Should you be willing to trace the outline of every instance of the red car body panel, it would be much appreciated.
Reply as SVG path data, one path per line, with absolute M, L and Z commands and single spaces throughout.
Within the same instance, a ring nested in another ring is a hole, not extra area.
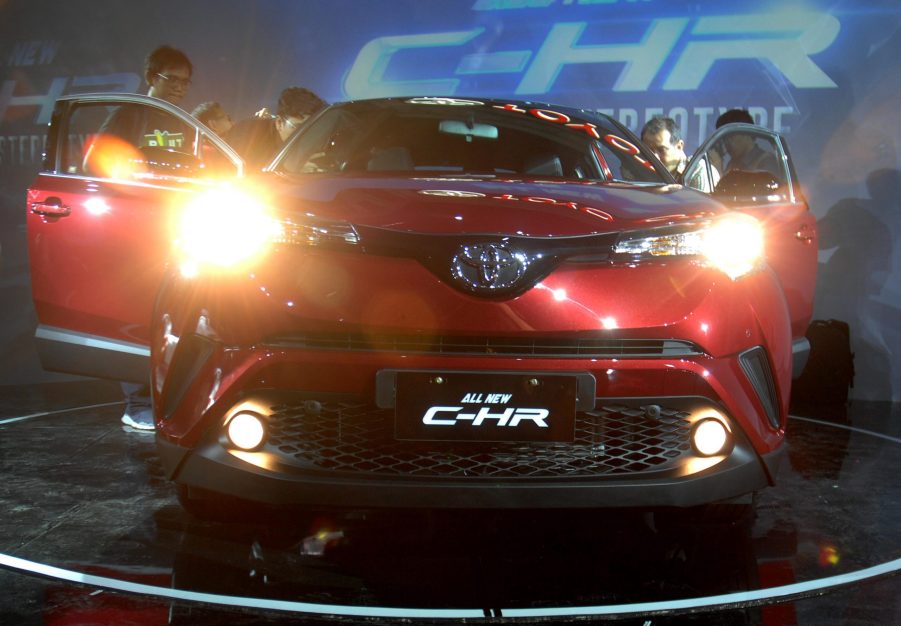
M 46 175 L 40 175 L 28 192 L 28 206 L 55 197 L 72 211 L 65 217 L 48 217 L 28 211 L 27 220 L 33 296 L 36 312 L 42 323 L 56 327 L 76 329 L 85 333 L 149 345 L 149 324 L 154 302 L 171 253 L 170 209 L 173 205 L 173 196 L 178 197 L 194 185 L 167 186 L 141 185 Z

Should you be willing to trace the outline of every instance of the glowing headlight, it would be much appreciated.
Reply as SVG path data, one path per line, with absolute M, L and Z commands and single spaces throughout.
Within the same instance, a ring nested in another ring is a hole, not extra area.
M 243 412 L 234 416 L 229 422 L 227 426 L 227 434 L 230 441 L 234 446 L 244 450 L 252 450 L 256 448 L 263 442 L 265 435 L 265 428 L 261 418 L 255 414 L 247 412 Z
M 223 187 L 205 192 L 194 198 L 181 213 L 176 232 L 176 244 L 183 257 L 183 270 L 187 273 L 200 266 L 211 266 L 221 268 L 228 268 L 249 260 L 263 252 L 271 242 L 281 235 L 281 224 L 267 213 L 263 204 L 252 195 L 236 189 Z
M 748 215 L 740 213 L 730 213 L 713 222 L 703 234 L 702 252 L 711 263 L 733 279 L 750 272 L 762 258 L 764 250 L 764 240 L 762 227 L 756 219 Z
M 757 266 L 763 255 L 763 231 L 759 222 L 751 216 L 741 213 L 730 213 L 721 216 L 698 230 L 640 237 L 622 240 L 615 245 L 614 253 L 636 256 L 664 257 L 671 256 L 699 256 L 705 258 L 708 263 L 726 273 L 730 278 L 735 279 L 751 271 Z

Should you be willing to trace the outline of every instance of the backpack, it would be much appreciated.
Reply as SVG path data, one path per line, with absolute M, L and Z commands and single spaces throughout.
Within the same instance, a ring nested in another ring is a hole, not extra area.
M 827 320 L 813 320 L 807 330 L 806 336 L 810 344 L 810 351 L 807 363 L 801 375 L 792 383 L 791 404 L 801 406 L 843 405 L 848 403 L 849 389 L 853 387 L 854 373 L 854 354 L 851 350 L 849 325 L 843 321 L 831 319 Z

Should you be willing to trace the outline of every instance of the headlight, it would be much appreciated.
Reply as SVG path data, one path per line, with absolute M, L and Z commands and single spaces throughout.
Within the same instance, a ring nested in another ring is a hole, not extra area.
M 340 246 L 360 244 L 360 239 L 354 227 L 350 223 L 335 221 L 313 220 L 311 215 L 305 216 L 306 222 L 297 223 L 291 218 L 285 220 L 282 224 L 282 231 L 278 240 L 281 243 L 310 246 L 327 245 Z
M 760 223 L 754 217 L 741 213 L 730 213 L 713 222 L 704 233 L 702 252 L 710 263 L 724 272 L 733 280 L 753 270 L 763 257 L 764 249 L 763 229 Z
M 614 253 L 638 257 L 697 256 L 724 272 L 733 280 L 750 272 L 758 265 L 763 256 L 764 246 L 763 230 L 757 219 L 742 213 L 727 213 L 695 230 L 627 238 L 619 241 L 614 249 Z
M 282 233 L 281 225 L 275 218 L 268 214 L 263 204 L 251 194 L 233 188 L 223 187 L 201 193 L 191 200 L 184 208 L 179 217 L 175 235 L 176 245 L 181 255 L 183 272 L 190 273 L 202 266 L 211 266 L 217 268 L 230 268 L 252 259 L 263 252 L 271 242 L 279 238 Z
M 287 215 L 278 220 L 255 195 L 246 191 L 226 186 L 204 192 L 194 197 L 183 208 L 178 217 L 174 238 L 180 257 L 182 273 L 188 276 L 196 275 L 202 268 L 224 269 L 233 268 L 251 261 L 265 253 L 272 244 L 284 244 L 308 247 L 319 246 L 343 247 L 359 245 L 360 239 L 353 225 L 343 221 L 321 219 L 310 213 Z

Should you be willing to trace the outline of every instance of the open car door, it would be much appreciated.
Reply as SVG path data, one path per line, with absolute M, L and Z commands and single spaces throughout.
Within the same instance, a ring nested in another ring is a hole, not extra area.
M 42 169 L 27 194 L 27 226 L 33 298 L 38 321 L 35 337 L 44 369 L 146 383 L 149 378 L 149 343 L 152 309 L 171 251 L 170 216 L 189 193 L 220 178 L 241 176 L 243 165 L 237 154 L 205 126 L 174 105 L 148 96 L 123 94 L 89 94 L 58 99 L 52 119 Z
M 812 316 L 817 264 L 816 222 L 802 194 L 786 143 L 780 135 L 765 128 L 747 124 L 729 124 L 717 130 L 697 151 L 686 169 L 683 179 L 685 185 L 709 193 L 728 206 L 756 217 L 765 226 L 765 248 L 768 263 L 780 279 L 790 312 L 793 338 L 794 375 L 798 376 L 803 368 L 809 349 L 805 334 Z

